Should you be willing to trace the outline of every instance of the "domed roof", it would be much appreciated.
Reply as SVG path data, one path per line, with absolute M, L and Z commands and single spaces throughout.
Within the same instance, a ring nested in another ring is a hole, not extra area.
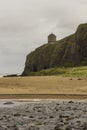
M 56 37 L 56 35 L 52 33 L 47 37 Z

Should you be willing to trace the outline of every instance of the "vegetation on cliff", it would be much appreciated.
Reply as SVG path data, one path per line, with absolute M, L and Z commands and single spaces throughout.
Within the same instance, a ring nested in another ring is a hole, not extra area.
M 37 72 L 29 72 L 29 76 L 52 76 L 53 75 L 65 77 L 69 77 L 73 78 L 74 77 L 79 78 L 83 78 L 87 79 L 87 66 L 82 66 L 78 67 L 62 67 L 54 68 L 43 70 L 41 70 Z
M 81 24 L 77 29 L 76 33 L 65 38 L 61 40 L 57 41 L 53 44 L 46 44 L 38 48 L 34 51 L 30 53 L 27 57 L 25 65 L 25 67 L 24 71 L 22 75 L 26 76 L 31 74 L 31 72 L 37 72 L 43 70 L 54 68 L 67 67 L 74 67 L 83 65 L 87 65 L 87 24 Z

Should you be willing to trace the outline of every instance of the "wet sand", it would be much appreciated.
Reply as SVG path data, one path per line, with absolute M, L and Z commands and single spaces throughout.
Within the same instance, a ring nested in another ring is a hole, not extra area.
M 0 94 L 0 99 L 87 99 L 87 95 L 85 94 Z

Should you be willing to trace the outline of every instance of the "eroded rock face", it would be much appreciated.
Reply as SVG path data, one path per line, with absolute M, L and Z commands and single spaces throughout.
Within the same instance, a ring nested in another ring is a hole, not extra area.
M 75 36 L 75 39 L 76 43 L 82 47 L 87 47 L 87 24 L 82 24 L 78 26 Z
M 83 65 L 87 65 L 87 24 L 83 24 L 79 25 L 79 26 L 76 32 L 75 36 L 75 40 L 76 44 L 80 46 L 79 49 L 79 50 L 81 57 L 81 64 Z
M 22 75 L 29 75 L 29 72 L 36 72 L 40 70 L 47 69 L 55 67 L 64 66 L 70 67 L 82 65 L 87 65 L 87 24 L 80 24 L 75 34 L 69 36 L 59 41 L 56 41 L 55 44 L 46 44 L 38 48 L 34 51 L 32 52 L 28 55 L 27 56 L 26 60 L 25 67 L 24 71 Z

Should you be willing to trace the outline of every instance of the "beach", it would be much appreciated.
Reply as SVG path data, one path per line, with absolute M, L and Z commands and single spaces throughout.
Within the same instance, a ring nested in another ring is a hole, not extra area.
M 0 130 L 87 130 L 87 81 L 86 79 L 76 78 L 65 77 L 49 76 L 38 76 L 34 77 L 30 77 L 0 78 Z
M 60 100 L 56 99 L 48 100 L 43 100 L 39 99 L 29 100 L 23 99 L 25 100 L 20 99 L 18 100 L 0 100 L 0 130 L 86 130 L 87 128 L 87 101 L 85 100 Z

